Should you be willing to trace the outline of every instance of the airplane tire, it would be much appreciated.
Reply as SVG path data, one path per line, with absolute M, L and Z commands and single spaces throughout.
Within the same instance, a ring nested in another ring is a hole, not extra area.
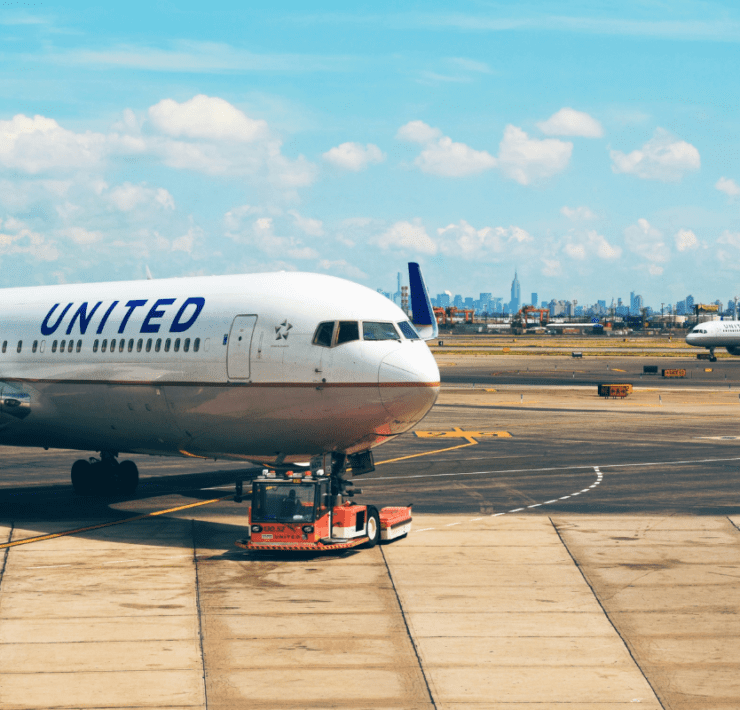
M 717 361 L 717 357 L 716 356 L 712 356 L 709 358 L 710 362 L 715 362 Z
M 130 495 L 134 494 L 138 485 L 139 477 L 139 473 L 136 465 L 133 461 L 127 460 L 120 463 L 117 470 L 117 480 L 119 492 L 125 495 Z
M 93 484 L 94 476 L 93 467 L 88 460 L 77 460 L 73 465 L 71 471 L 71 479 L 74 490 L 77 495 L 88 496 L 93 493 Z
M 367 533 L 369 540 L 362 547 L 366 549 L 372 548 L 376 546 L 380 539 L 380 523 L 378 510 L 373 506 L 367 506 Z

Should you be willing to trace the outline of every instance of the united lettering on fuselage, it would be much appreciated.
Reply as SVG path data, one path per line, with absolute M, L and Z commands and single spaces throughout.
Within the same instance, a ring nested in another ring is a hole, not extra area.
M 61 328 L 67 335 L 71 335 L 77 327 L 81 335 L 85 335 L 97 314 L 102 314 L 95 330 L 96 334 L 102 334 L 107 325 L 118 334 L 124 334 L 134 313 L 139 309 L 149 308 L 139 327 L 138 333 L 158 333 L 163 328 L 172 333 L 183 333 L 193 326 L 203 310 L 206 302 L 204 297 L 187 297 L 178 306 L 176 298 L 142 299 L 131 299 L 125 302 L 115 300 L 103 308 L 103 301 L 86 301 L 78 305 L 73 302 L 62 307 L 61 303 L 54 304 L 47 313 L 40 326 L 42 336 L 51 336 Z M 65 329 L 64 322 L 71 313 Z

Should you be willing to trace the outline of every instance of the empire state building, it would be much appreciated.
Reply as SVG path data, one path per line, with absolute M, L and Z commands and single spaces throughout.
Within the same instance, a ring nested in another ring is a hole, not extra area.
M 511 287 L 511 300 L 509 306 L 509 311 L 512 315 L 519 311 L 521 304 L 521 290 L 520 285 L 516 271 Z

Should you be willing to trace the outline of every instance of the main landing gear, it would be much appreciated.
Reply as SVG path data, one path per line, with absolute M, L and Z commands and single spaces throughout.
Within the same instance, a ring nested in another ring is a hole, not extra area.
M 102 451 L 100 459 L 90 458 L 89 460 L 81 459 L 74 463 L 71 470 L 72 485 L 76 494 L 85 496 L 118 494 L 123 495 L 132 495 L 137 488 L 139 476 L 137 467 L 134 462 L 127 460 L 119 463 L 116 458 L 116 454 Z
M 709 353 L 710 357 L 709 358 L 710 362 L 715 362 L 717 361 L 717 357 L 715 355 L 714 348 L 709 348 Z

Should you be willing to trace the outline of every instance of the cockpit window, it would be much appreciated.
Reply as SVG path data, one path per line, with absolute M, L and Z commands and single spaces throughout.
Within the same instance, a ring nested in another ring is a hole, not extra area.
M 365 341 L 394 340 L 400 340 L 398 333 L 392 323 L 378 322 L 363 322 L 363 337 Z
M 412 324 L 408 321 L 402 321 L 398 323 L 398 326 L 404 336 L 405 337 L 410 340 L 416 340 L 420 337 L 415 329 Z
M 336 340 L 336 345 L 352 341 L 359 340 L 359 324 L 355 321 L 340 321 L 338 324 L 338 330 Z
M 331 347 L 334 328 L 334 322 L 324 322 L 319 324 L 313 340 L 313 344 L 325 347 Z

